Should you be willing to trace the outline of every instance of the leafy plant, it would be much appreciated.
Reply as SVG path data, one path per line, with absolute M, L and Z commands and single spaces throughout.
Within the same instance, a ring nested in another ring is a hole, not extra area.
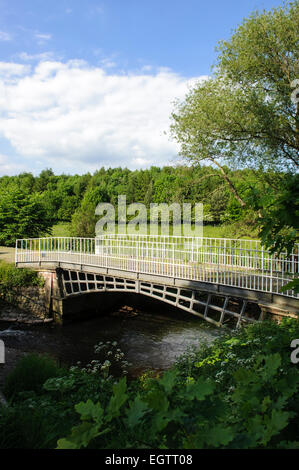
M 269 356 L 259 356 L 250 370 L 238 369 L 233 375 L 233 392 L 230 397 L 226 396 L 215 381 L 199 377 L 191 383 L 186 384 L 179 381 L 179 370 L 171 370 L 157 380 L 152 379 L 151 386 L 138 393 L 130 400 L 125 378 L 121 379 L 113 388 L 113 393 L 106 408 L 99 402 L 95 403 L 89 400 L 74 407 L 80 416 L 81 423 L 73 428 L 69 436 L 58 441 L 58 449 L 103 448 L 206 448 L 245 448 L 274 447 L 281 442 L 277 437 L 290 423 L 295 413 L 286 409 L 289 400 L 296 395 L 299 384 L 299 375 L 295 371 L 281 376 L 279 369 L 282 364 L 280 354 L 274 354 Z
M 14 369 L 10 372 L 6 378 L 4 386 L 4 393 L 7 398 L 15 400 L 20 392 L 32 391 L 37 393 L 41 391 L 44 383 L 48 378 L 61 375 L 62 371 L 53 359 L 47 356 L 43 356 L 31 353 L 20 359 Z
M 44 281 L 41 277 L 39 277 L 37 272 L 33 270 L 26 268 L 16 268 L 13 264 L 0 261 L 0 293 L 5 295 L 15 288 L 29 286 L 42 286 Z

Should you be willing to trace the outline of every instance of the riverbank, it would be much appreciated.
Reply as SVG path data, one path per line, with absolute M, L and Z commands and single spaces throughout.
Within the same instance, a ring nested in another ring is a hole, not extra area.
M 24 353 L 31 352 L 50 355 L 61 365 L 72 366 L 79 361 L 84 365 L 95 359 L 94 352 L 94 346 L 100 342 L 116 341 L 131 365 L 128 370 L 129 377 L 137 377 L 146 370 L 159 371 L 165 370 L 172 366 L 178 357 L 194 347 L 198 347 L 202 344 L 211 344 L 222 332 L 218 329 L 213 327 L 197 318 L 180 311 L 174 312 L 162 304 L 160 309 L 148 306 L 142 310 L 133 306 L 124 305 L 112 311 L 107 310 L 96 316 L 61 326 L 53 323 L 42 322 L 36 323 L 8 322 L 0 321 L 0 337 L 4 342 L 9 354 L 9 364 L 5 364 L 6 370 L 11 369 L 18 357 Z
M 273 322 L 257 323 L 219 338 L 208 345 L 200 344 L 197 348 L 178 357 L 168 371 L 153 374 L 148 370 L 133 380 L 127 380 L 125 370 L 119 375 L 113 375 L 113 366 L 120 356 L 123 364 L 127 364 L 127 355 L 122 355 L 122 345 L 117 341 L 101 341 L 93 351 L 100 359 L 91 362 L 88 366 L 61 367 L 49 358 L 31 355 L 23 359 L 6 382 L 5 391 L 10 406 L 0 408 L 0 448 L 12 448 L 109 449 L 114 448 L 145 449 L 201 449 L 298 448 L 298 409 L 296 398 L 299 385 L 299 369 L 290 360 L 290 345 L 293 338 L 299 335 L 299 320 L 287 319 L 279 325 Z M 131 316 L 130 321 L 138 320 L 137 316 Z
M 34 270 L 27 268 L 18 269 L 11 263 L 7 262 L 2 259 L 0 262 L 0 321 L 16 321 L 33 323 L 33 322 L 47 319 L 49 316 L 50 292 L 46 285 L 45 280 L 41 274 Z
M 29 311 L 25 311 L 5 301 L 0 299 L 0 339 L 2 339 L 1 334 L 5 330 L 13 332 L 13 328 L 17 328 L 21 329 L 29 325 L 39 325 L 52 322 L 52 319 L 41 319 L 37 317 Z M 28 351 L 7 346 L 7 341 L 5 341 L 5 363 L 0 365 L 0 391 L 2 389 L 6 376 L 15 366 L 20 358 L 27 354 Z
M 8 302 L 0 298 L 0 322 L 7 322 L 19 324 L 39 324 L 52 322 L 54 320 L 51 318 L 45 318 L 37 316 L 32 311 L 19 308 L 18 306 Z M 33 303 L 32 299 L 29 300 Z

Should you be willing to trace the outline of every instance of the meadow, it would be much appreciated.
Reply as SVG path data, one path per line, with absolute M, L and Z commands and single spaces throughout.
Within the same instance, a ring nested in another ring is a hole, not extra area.
M 259 239 L 253 231 L 250 237 L 247 236 L 235 237 L 232 232 L 233 228 L 233 224 L 229 224 L 225 225 L 204 225 L 203 230 L 203 237 L 214 238 L 229 238 L 254 239 Z M 52 237 L 71 237 L 71 227 L 70 223 L 59 223 L 52 226 Z M 188 236 L 193 236 L 191 231 L 185 235 Z M 117 224 L 116 226 L 116 232 L 117 230 Z

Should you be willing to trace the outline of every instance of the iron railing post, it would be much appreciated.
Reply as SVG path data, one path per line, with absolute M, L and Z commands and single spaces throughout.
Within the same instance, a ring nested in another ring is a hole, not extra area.
M 271 253 L 271 259 L 270 257 L 271 261 L 270 274 L 270 293 L 272 293 L 273 289 L 273 256 Z
M 263 248 L 260 243 L 247 240 L 214 239 L 208 238 L 196 239 L 192 237 L 134 236 L 105 235 L 102 240 L 100 250 L 95 257 L 95 240 L 88 238 L 55 237 L 30 239 L 17 239 L 15 247 L 15 264 L 19 263 L 66 262 L 73 264 L 85 264 L 129 271 L 144 272 L 157 275 L 171 275 L 175 278 L 195 281 L 198 280 L 257 291 L 276 293 L 290 297 L 298 298 L 299 296 L 291 290 L 287 292 L 280 292 L 280 286 L 292 278 L 298 271 L 298 244 L 290 255 L 283 253 L 276 257 Z M 199 241 L 202 247 L 199 250 Z

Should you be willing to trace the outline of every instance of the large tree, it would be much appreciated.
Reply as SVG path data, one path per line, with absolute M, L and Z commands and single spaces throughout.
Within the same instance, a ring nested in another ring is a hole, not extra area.
M 241 205 L 245 207 L 245 202 L 225 170 L 224 164 L 230 167 L 238 167 L 242 166 L 292 172 L 299 168 L 299 100 L 294 87 L 298 86 L 299 70 L 299 0 L 280 8 L 261 13 L 255 12 L 236 29 L 230 40 L 221 42 L 218 48 L 219 52 L 214 75 L 207 80 L 199 82 L 187 95 L 183 102 L 177 102 L 172 117 L 171 133 L 181 146 L 181 155 L 192 162 L 207 160 L 219 168 L 230 189 Z
M 43 236 L 51 233 L 51 221 L 48 217 L 47 212 L 43 204 L 39 194 L 27 194 L 16 186 L 12 185 L 5 189 L 0 190 L 0 245 L 10 246 L 14 245 L 17 239 L 26 238 L 34 238 Z

